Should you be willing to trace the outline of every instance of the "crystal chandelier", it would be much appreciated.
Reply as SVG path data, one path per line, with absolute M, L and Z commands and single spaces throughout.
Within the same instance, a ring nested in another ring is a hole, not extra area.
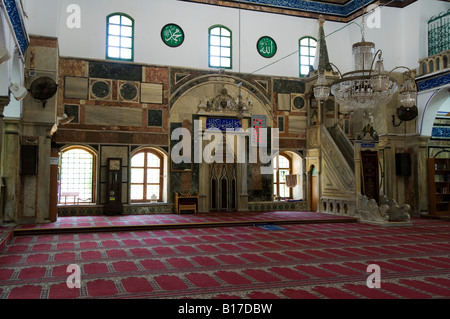
M 416 85 L 412 75 L 412 73 L 409 69 L 409 71 L 404 73 L 404 82 L 399 91 L 399 99 L 401 106 L 408 108 L 411 108 L 416 106 L 417 98 L 418 94 Z
M 396 81 L 388 76 L 384 68 L 382 57 L 382 51 L 378 50 L 374 55 L 375 45 L 371 42 L 365 42 L 364 37 L 362 41 L 353 45 L 354 66 L 355 70 L 342 75 L 340 79 L 334 82 L 331 87 L 331 92 L 339 104 L 350 109 L 361 108 L 366 109 L 371 108 L 377 105 L 386 104 L 390 102 L 393 96 L 398 90 L 398 85 Z M 373 67 L 376 56 L 379 56 L 374 68 Z
M 315 86 L 314 87 L 314 95 L 317 100 L 321 101 L 325 101 L 329 97 L 331 89 L 326 80 L 325 76 L 323 72 L 319 73 L 317 82 Z
M 332 83 L 329 88 L 322 70 L 319 70 L 318 78 L 314 88 L 314 95 L 317 100 L 322 101 L 328 99 L 330 93 L 334 96 L 335 100 L 343 107 L 351 110 L 356 109 L 369 109 L 375 106 L 389 103 L 399 88 L 397 81 L 389 76 L 396 68 L 387 74 L 384 68 L 381 49 L 375 52 L 375 43 L 365 41 L 365 18 L 363 13 L 362 20 L 362 41 L 354 44 L 352 50 L 354 62 L 354 71 L 343 74 L 340 71 L 333 63 L 328 62 L 330 66 L 336 68 L 339 73 L 340 78 Z M 407 72 L 410 76 L 405 81 L 399 93 L 399 99 L 401 106 L 415 106 L 417 98 L 417 90 L 411 72 Z

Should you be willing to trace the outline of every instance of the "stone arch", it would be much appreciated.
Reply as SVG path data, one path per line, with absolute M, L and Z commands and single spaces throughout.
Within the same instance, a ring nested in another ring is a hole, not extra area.
M 450 93 L 449 95 L 450 84 L 444 87 L 430 92 L 423 93 L 419 95 L 419 105 L 423 109 L 421 117 L 419 123 L 419 129 L 420 135 L 427 136 L 432 136 L 432 131 L 436 115 L 439 110 L 442 106 L 450 104 Z
M 305 180 L 306 167 L 305 166 L 304 155 L 297 151 L 291 150 L 280 150 L 275 156 L 282 155 L 287 156 L 291 162 L 291 170 L 292 174 L 299 176 L 297 187 L 295 187 L 292 195 L 294 200 L 303 200 L 306 196 L 306 192 L 304 188 Z
M 249 96 L 253 103 L 253 107 L 252 114 L 268 115 L 268 125 L 273 126 L 273 112 L 272 101 L 267 98 L 257 87 L 250 82 L 238 77 L 229 75 L 203 75 L 189 81 L 177 89 L 172 95 L 170 101 L 171 108 L 169 113 L 170 117 L 170 122 L 182 122 L 186 119 L 192 120 L 192 114 L 197 114 L 199 105 L 207 100 L 215 97 L 220 93 L 221 89 L 226 88 L 230 94 L 237 96 L 237 85 L 242 82 L 242 96 Z

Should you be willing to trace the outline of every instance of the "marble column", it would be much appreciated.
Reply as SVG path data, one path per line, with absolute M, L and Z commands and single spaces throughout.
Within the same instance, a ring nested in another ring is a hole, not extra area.
M 304 174 L 305 184 L 304 199 L 306 202 L 306 209 L 309 211 L 311 211 L 311 194 L 310 190 L 311 186 L 311 179 L 310 181 L 311 176 L 309 171 L 308 170 L 309 168 L 306 163 L 305 165 L 305 169 L 307 169 Z
M 361 194 L 361 178 L 362 174 L 361 173 L 362 169 L 361 164 L 361 155 L 360 157 L 361 151 L 361 147 L 360 143 L 355 143 L 354 146 L 354 162 L 355 182 L 355 210 L 358 211 L 359 209 L 359 201 L 358 199 Z
M 3 133 L 3 122 L 4 114 L 3 116 L 4 109 L 10 102 L 10 97 L 8 96 L 0 96 L 0 154 L 2 154 Z M 1 156 L 0 158 L 0 163 L 1 161 Z M 1 169 L 0 171 L 1 173 Z
M 396 174 L 395 165 L 395 146 L 393 145 L 391 140 L 387 138 L 388 139 L 381 139 L 384 151 L 384 159 L 385 167 L 384 176 L 385 180 L 384 180 L 386 188 L 385 194 L 387 198 L 392 199 L 398 200 L 398 182 Z
M 415 180 L 415 203 L 416 211 L 412 212 L 415 216 L 419 216 L 421 213 L 428 212 L 428 187 L 427 164 L 427 160 L 428 156 L 427 151 L 428 143 L 431 137 L 423 136 L 419 136 L 415 139 L 411 140 L 412 146 L 414 148 L 415 158 L 415 165 L 413 168 L 413 172 Z
M 237 180 L 241 182 L 237 184 L 237 192 L 239 196 L 238 199 L 238 211 L 243 212 L 249 211 L 248 206 L 248 194 L 247 179 L 247 175 L 248 167 L 246 163 L 240 163 L 238 164 L 237 165 Z
M 20 201 L 20 135 L 21 127 L 19 119 L 5 119 L 3 124 L 4 126 L 4 139 L 3 150 L 2 165 L 5 188 L 3 221 L 7 223 L 16 223 L 18 219 L 18 216 Z
M 210 208 L 209 201 L 210 203 L 210 195 L 209 197 L 210 192 L 209 169 L 209 164 L 202 162 L 199 166 L 199 211 L 202 212 L 209 212 Z
M 2 150 L 3 144 L 3 119 L 4 117 L 3 112 L 5 107 L 10 103 L 10 99 L 9 96 L 0 96 L 0 225 L 3 221 L 4 209 L 4 202 L 3 198 L 4 198 L 3 194 L 5 189 L 5 187 L 2 176 L 3 168 Z

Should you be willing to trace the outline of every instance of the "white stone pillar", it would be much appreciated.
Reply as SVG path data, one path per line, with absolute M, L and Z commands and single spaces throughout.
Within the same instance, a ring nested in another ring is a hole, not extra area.
M 2 161 L 3 176 L 5 185 L 4 184 L 5 189 L 3 221 L 7 223 L 15 223 L 18 221 L 20 198 L 19 200 L 20 190 L 20 132 L 21 128 L 19 119 L 4 119 L 3 123 L 4 125 L 4 139 Z

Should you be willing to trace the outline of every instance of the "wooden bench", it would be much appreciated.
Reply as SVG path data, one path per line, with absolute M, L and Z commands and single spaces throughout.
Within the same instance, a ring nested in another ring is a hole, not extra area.
M 193 211 L 195 215 L 196 214 L 198 213 L 198 209 L 199 197 L 198 193 L 190 194 L 183 193 L 179 194 L 180 193 L 175 193 L 175 210 L 177 214 L 181 214 L 182 211 Z

